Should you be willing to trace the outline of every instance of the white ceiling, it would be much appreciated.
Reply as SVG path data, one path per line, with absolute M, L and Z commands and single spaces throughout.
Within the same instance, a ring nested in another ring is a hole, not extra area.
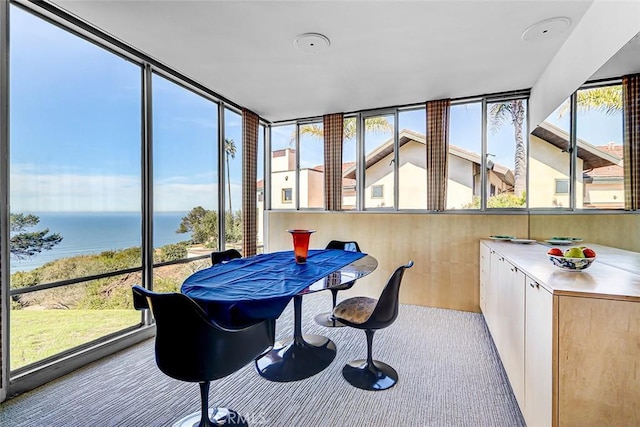
M 253 111 L 269 121 L 276 121 L 420 102 L 447 97 L 456 98 L 532 87 L 591 4 L 593 0 L 545 1 L 488 1 L 482 0 L 460 1 L 214 1 L 53 0 L 59 6 L 236 103 Z M 521 37 L 524 30 L 542 20 L 561 16 L 571 18 L 572 24 L 568 31 L 546 40 L 524 42 Z M 307 32 L 323 33 L 331 40 L 330 49 L 316 54 L 303 53 L 294 47 L 295 36 Z M 622 67 L 640 69 L 639 42 L 634 61 L 621 60 L 601 73 L 615 76 Z

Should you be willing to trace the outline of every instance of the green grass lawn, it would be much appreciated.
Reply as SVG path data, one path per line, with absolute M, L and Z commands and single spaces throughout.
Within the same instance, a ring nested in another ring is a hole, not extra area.
M 112 310 L 73 310 L 11 310 L 10 343 L 11 369 L 13 370 L 114 332 L 140 323 L 141 313 L 135 310 L 116 309 Z

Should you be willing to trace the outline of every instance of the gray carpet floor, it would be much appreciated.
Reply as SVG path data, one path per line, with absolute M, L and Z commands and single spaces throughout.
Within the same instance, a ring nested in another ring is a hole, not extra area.
M 313 321 L 314 316 L 331 308 L 330 294 L 321 292 L 305 296 L 303 300 L 303 332 L 327 336 L 337 344 L 337 357 L 328 368 L 309 379 L 287 383 L 275 383 L 260 378 L 252 364 L 225 378 L 212 383 L 210 395 L 211 405 L 230 407 L 244 416 L 252 426 L 283 425 L 298 427 L 309 426 L 365 427 L 378 426 L 460 426 L 517 427 L 525 424 L 481 314 L 402 304 L 398 318 L 393 325 L 376 333 L 373 346 L 374 359 L 386 362 L 397 370 L 400 378 L 396 386 L 382 392 L 365 391 L 350 386 L 341 376 L 342 366 L 348 361 L 366 357 L 366 341 L 364 332 L 350 328 L 324 328 Z M 151 339 L 86 367 L 0 405 L 0 425 L 10 427 L 39 425 L 56 426 L 167 426 L 191 412 L 199 410 L 199 389 L 197 384 L 174 380 L 161 373 L 155 365 L 153 343 Z M 292 335 L 293 311 L 291 303 L 277 322 L 276 339 Z

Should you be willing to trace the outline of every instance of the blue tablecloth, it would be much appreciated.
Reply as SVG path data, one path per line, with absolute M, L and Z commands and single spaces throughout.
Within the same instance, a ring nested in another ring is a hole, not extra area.
M 317 281 L 322 279 L 331 273 L 365 256 L 365 253 L 336 250 L 310 250 L 305 264 L 295 264 L 293 251 L 276 252 L 237 259 L 196 272 L 185 280 L 181 288 L 182 293 L 196 300 L 214 320 L 226 326 L 234 326 L 264 319 L 277 319 L 291 299 Z

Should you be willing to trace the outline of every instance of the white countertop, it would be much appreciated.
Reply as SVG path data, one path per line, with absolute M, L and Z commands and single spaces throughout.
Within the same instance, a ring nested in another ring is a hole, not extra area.
M 520 244 L 507 241 L 481 240 L 487 246 L 503 256 L 531 278 L 555 295 L 564 295 L 640 301 L 640 253 L 584 242 L 577 243 L 569 246 L 559 246 L 543 243 Z M 548 258 L 546 253 L 551 246 L 565 249 L 573 246 L 585 246 L 593 249 L 597 255 L 596 261 L 588 268 L 582 271 L 565 271 L 554 266 Z

